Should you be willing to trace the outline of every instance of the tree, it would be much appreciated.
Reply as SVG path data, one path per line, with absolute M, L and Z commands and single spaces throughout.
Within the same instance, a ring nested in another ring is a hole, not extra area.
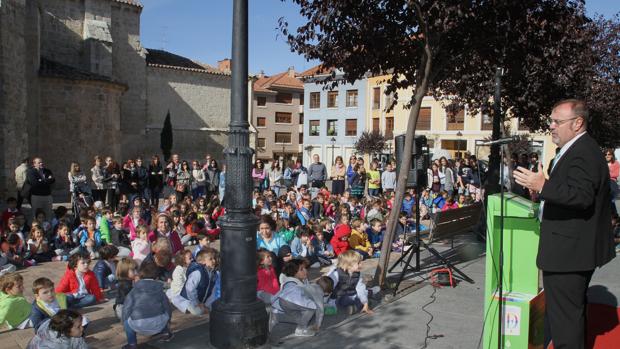
M 300 6 L 300 14 L 307 19 L 307 23 L 291 31 L 285 19 L 280 19 L 280 29 L 287 39 L 292 51 L 302 54 L 308 59 L 318 59 L 326 66 L 334 67 L 345 71 L 344 80 L 325 80 L 334 86 L 341 82 L 351 82 L 361 79 L 368 73 L 375 75 L 391 73 L 386 94 L 392 93 L 396 104 L 399 90 L 414 88 L 413 95 L 406 105 L 410 110 L 404 149 L 404 153 L 411 153 L 422 98 L 430 92 L 437 98 L 452 96 L 455 104 L 468 105 L 470 112 L 475 113 L 493 97 L 495 73 L 503 69 L 501 99 L 505 108 L 535 130 L 546 127 L 541 116 L 548 114 L 554 102 L 571 95 L 584 76 L 575 62 L 575 54 L 589 48 L 588 36 L 583 34 L 589 22 L 584 13 L 583 1 L 573 0 L 483 0 L 474 2 L 453 0 L 442 1 L 420 0 L 290 0 Z M 385 241 L 391 241 L 401 206 L 411 157 L 404 157 L 399 175 L 394 205 L 388 220 Z M 391 244 L 383 244 L 375 280 L 383 286 Z M 489 180 L 497 184 L 499 164 L 498 146 L 492 149 L 493 170 Z M 498 126 L 501 119 L 501 113 L 493 112 Z M 499 138 L 499 126 L 493 132 L 494 139 Z
M 386 140 L 383 135 L 376 131 L 371 132 L 365 131 L 360 135 L 354 146 L 357 152 L 370 155 L 381 153 L 386 147 Z
M 163 153 L 165 162 L 168 162 L 170 158 L 173 144 L 173 132 L 171 122 L 170 111 L 168 110 L 160 136 L 160 147 Z

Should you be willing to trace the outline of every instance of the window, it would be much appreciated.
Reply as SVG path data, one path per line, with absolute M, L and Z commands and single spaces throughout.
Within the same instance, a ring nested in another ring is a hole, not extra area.
M 292 94 L 290 93 L 277 93 L 276 98 L 276 103 L 288 104 L 292 104 Z
M 447 130 L 463 130 L 464 128 L 464 109 L 459 109 L 457 110 L 446 110 L 447 122 Z
M 386 117 L 385 122 L 385 137 L 386 139 L 390 139 L 393 138 L 394 124 L 394 117 Z
M 393 102 L 394 102 L 394 95 L 395 94 L 391 93 L 385 96 L 385 109 L 387 112 L 387 109 L 391 107 Z
M 358 90 L 348 90 L 347 93 L 346 103 L 346 107 L 357 107 L 358 103 Z
M 416 130 L 430 130 L 431 126 L 431 108 L 429 107 L 422 107 L 420 110 L 418 119 L 417 121 Z
M 304 104 L 304 94 L 302 93 L 300 94 L 299 95 L 299 104 L 303 106 Z
M 266 97 L 264 96 L 261 96 L 257 97 L 257 106 L 266 106 Z
M 299 144 L 303 144 L 303 134 L 301 131 L 299 134 Z
M 335 108 L 337 107 L 337 103 L 338 91 L 329 91 L 327 97 L 327 107 L 330 108 Z
M 327 136 L 337 136 L 337 120 L 327 120 Z
M 303 126 L 304 120 L 304 113 L 299 113 L 299 124 L 302 124 Z
M 379 109 L 380 107 L 380 102 L 381 94 L 380 87 L 374 87 L 373 90 L 373 102 L 372 109 L 375 110 Z
M 286 144 L 291 144 L 292 140 L 292 135 L 291 133 L 281 132 L 276 132 L 275 135 L 275 143 Z
M 266 147 L 265 146 L 265 138 L 258 138 L 257 141 L 257 147 L 262 148 Z
M 257 127 L 266 127 L 266 118 L 264 117 L 257 117 L 256 126 Z
M 493 119 L 492 117 L 487 110 L 482 109 L 481 112 L 481 130 L 492 130 L 493 128 Z
M 278 112 L 276 112 L 275 115 L 275 122 L 278 123 L 284 123 L 291 124 L 292 122 L 292 113 Z
M 311 92 L 310 95 L 310 103 L 309 108 L 312 109 L 320 108 L 320 92 Z
M 345 135 L 348 136 L 357 136 L 357 119 L 346 119 L 345 130 Z
M 319 136 L 320 130 L 319 131 L 320 124 L 320 120 L 310 120 L 309 123 L 309 135 L 312 136 Z
M 372 121 L 372 131 L 375 132 L 379 132 L 380 130 L 380 119 L 378 118 L 373 118 Z

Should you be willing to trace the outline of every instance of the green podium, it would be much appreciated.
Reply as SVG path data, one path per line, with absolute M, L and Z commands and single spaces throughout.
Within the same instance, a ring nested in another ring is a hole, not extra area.
M 503 285 L 502 299 L 503 303 L 503 348 L 542 348 L 544 339 L 544 295 L 539 290 L 539 271 L 536 265 L 540 227 L 537 217 L 539 205 L 528 200 L 507 192 L 504 196 Z M 500 236 L 500 194 L 488 196 L 487 215 L 488 232 L 486 250 L 484 332 L 484 349 L 498 348 L 498 312 L 499 296 L 498 291 Z

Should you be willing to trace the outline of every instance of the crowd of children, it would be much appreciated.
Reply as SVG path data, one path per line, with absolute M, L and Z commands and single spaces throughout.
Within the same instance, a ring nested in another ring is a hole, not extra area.
M 53 217 L 47 217 L 43 210 L 38 210 L 30 224 L 13 198 L 8 198 L 0 229 L 0 321 L 13 328 L 35 327 L 34 343 L 52 343 L 62 341 L 86 348 L 81 334 L 89 321 L 75 310 L 114 299 L 113 308 L 127 335 L 126 348 L 136 348 L 136 334 L 157 335 L 164 341 L 173 337 L 169 325 L 173 308 L 195 315 L 207 314 L 212 304 L 220 295 L 219 254 L 210 244 L 219 237 L 218 218 L 226 213 L 220 201 L 225 193 L 212 185 L 208 190 L 181 191 L 178 183 L 184 176 L 168 174 L 162 180 L 162 186 L 171 187 L 160 201 L 140 195 L 140 191 L 117 197 L 115 202 L 96 201 L 73 212 L 62 206 L 55 208 Z M 271 311 L 270 328 L 283 321 L 297 324 L 296 335 L 309 337 L 318 331 L 324 314 L 336 311 L 371 313 L 368 301 L 369 294 L 360 274 L 361 260 L 379 257 L 388 214 L 393 206 L 394 166 L 390 163 L 381 174 L 376 161 L 371 162 L 369 175 L 365 175 L 363 160 L 352 158 L 350 167 L 355 169 L 352 174 L 346 171 L 348 189 L 344 191 L 344 175 L 334 179 L 335 186 L 330 192 L 323 181 L 300 182 L 303 177 L 291 178 L 291 173 L 304 174 L 303 165 L 286 175 L 262 181 L 253 194 L 252 206 L 260 221 L 257 231 L 257 295 Z M 435 177 L 429 174 L 430 186 L 420 197 L 420 214 L 424 217 L 437 211 L 458 208 L 480 198 L 475 185 L 456 185 L 444 175 Z M 50 261 L 66 262 L 65 273 L 56 285 L 49 279 L 38 279 L 32 284 L 35 301 L 30 305 L 23 296 L 23 279 L 14 271 Z M 404 197 L 395 240 L 389 242 L 394 250 L 403 249 L 403 240 L 397 238 L 411 231 L 418 193 L 409 190 Z M 307 268 L 329 267 L 329 271 L 315 282 L 308 281 Z M 442 160 L 432 167 L 454 175 L 450 164 Z M 166 172 L 177 165 L 168 165 Z M 369 187 L 366 196 L 363 186 Z

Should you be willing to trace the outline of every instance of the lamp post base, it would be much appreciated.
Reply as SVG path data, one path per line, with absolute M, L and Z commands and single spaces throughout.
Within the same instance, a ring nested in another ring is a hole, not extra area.
M 236 349 L 257 348 L 262 346 L 268 341 L 268 315 L 263 302 L 258 301 L 248 304 L 224 304 L 221 300 L 217 300 L 213 305 L 209 323 L 210 329 L 210 339 L 211 345 L 218 349 Z

